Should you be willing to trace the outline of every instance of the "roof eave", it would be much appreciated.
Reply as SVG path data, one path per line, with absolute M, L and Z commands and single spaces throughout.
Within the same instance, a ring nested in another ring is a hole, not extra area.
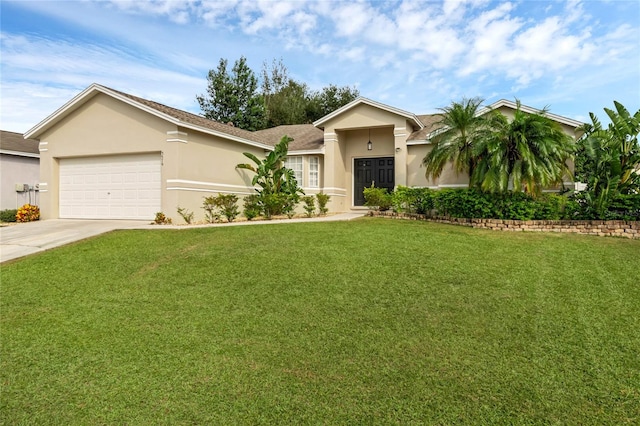
M 166 114 L 98 84 L 94 83 L 65 104 L 45 119 L 32 128 L 25 134 L 24 138 L 36 138 L 48 128 L 56 123 L 78 107 L 87 99 L 94 96 L 98 93 L 104 93 L 125 103 L 178 126 L 220 137 L 252 146 L 268 150 L 273 150 L 272 146 L 207 128 L 182 121 L 170 115 Z
M 517 103 L 504 99 L 500 99 L 492 104 L 479 110 L 476 114 L 476 116 L 481 116 L 491 111 L 504 106 L 513 109 L 517 109 Z M 543 115 L 550 119 L 576 129 L 584 125 L 584 123 L 570 118 L 547 112 Z M 522 104 L 521 104 L 520 109 L 522 111 L 531 114 L 538 114 L 542 111 Z M 426 139 L 428 140 L 436 135 L 448 130 L 447 126 L 431 131 L 426 135 Z
M 63 118 L 69 113 L 73 111 L 79 104 L 87 98 L 95 95 L 95 93 L 100 86 L 94 83 L 74 97 L 26 132 L 24 134 L 24 139 L 36 139 L 48 128 Z
M 20 151 L 8 150 L 0 149 L 0 154 L 1 154 L 24 157 L 35 158 L 40 158 L 40 155 L 35 153 L 26 152 Z
M 173 118 L 172 123 L 180 126 L 181 127 L 189 129 L 230 140 L 236 142 L 237 142 L 267 150 L 271 151 L 275 150 L 273 146 L 250 140 L 219 131 L 214 130 L 181 121 L 172 117 Z
M 585 123 L 573 119 L 548 112 L 543 115 L 553 120 L 571 127 L 577 128 L 583 126 Z M 483 115 L 492 110 L 505 106 L 513 109 L 517 109 L 517 103 L 515 102 L 504 99 L 500 99 L 487 107 L 483 108 L 479 111 L 478 111 L 477 115 Z M 520 106 L 520 110 L 527 113 L 532 114 L 538 114 L 543 111 L 521 104 Z
M 392 113 L 398 115 L 403 116 L 408 119 L 413 121 L 418 129 L 423 129 L 424 127 L 423 123 L 419 120 L 415 114 L 378 102 L 372 100 L 364 97 L 359 97 L 338 109 L 312 123 L 314 126 L 319 128 L 324 129 L 323 125 L 328 121 L 356 106 L 362 104 L 369 105 Z

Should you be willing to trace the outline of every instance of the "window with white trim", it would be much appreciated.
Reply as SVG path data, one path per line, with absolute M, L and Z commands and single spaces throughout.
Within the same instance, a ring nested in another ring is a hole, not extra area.
M 289 169 L 293 170 L 299 187 L 303 186 L 303 156 L 290 156 L 285 159 L 284 166 Z
M 308 185 L 312 188 L 319 188 L 319 157 L 315 156 L 311 156 L 309 159 L 309 181 Z

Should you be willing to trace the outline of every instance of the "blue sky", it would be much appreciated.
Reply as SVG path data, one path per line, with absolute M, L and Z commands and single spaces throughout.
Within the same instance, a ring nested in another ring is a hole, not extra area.
M 265 63 L 281 58 L 291 76 L 317 90 L 329 84 L 356 86 L 363 96 L 418 114 L 429 113 L 464 97 L 482 96 L 488 104 L 500 99 L 519 99 L 525 104 L 539 109 L 548 105 L 553 113 L 584 121 L 591 110 L 604 119 L 603 109 L 617 100 L 634 112 L 640 108 L 640 4 L 637 0 L 583 1 L 488 1 L 484 0 L 422 1 L 193 1 L 15 1 L 0 0 L 0 128 L 25 133 L 93 82 L 192 112 L 200 112 L 195 97 L 206 91 L 206 72 L 216 67 L 220 58 L 228 58 L 230 65 L 243 54 L 257 74 Z

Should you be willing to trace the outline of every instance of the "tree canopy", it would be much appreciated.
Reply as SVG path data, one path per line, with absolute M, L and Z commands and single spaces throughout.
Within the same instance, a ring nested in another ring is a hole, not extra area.
M 258 130 L 282 125 L 311 123 L 316 120 L 350 102 L 359 96 L 358 89 L 346 86 L 342 87 L 331 84 L 317 91 L 311 90 L 307 84 L 290 78 L 286 67 L 281 60 L 274 60 L 270 66 L 264 63 L 259 80 L 248 66 L 245 58 L 241 57 L 234 65 L 230 74 L 227 69 L 227 60 L 221 58 L 217 69 L 209 71 L 207 93 L 196 97 L 204 116 L 225 123 L 231 122 L 235 126 L 248 130 Z
M 258 81 L 254 73 L 247 64 L 246 59 L 243 55 L 234 64 L 230 74 L 227 68 L 228 64 L 227 59 L 220 59 L 217 69 L 209 71 L 207 78 L 208 82 L 207 94 L 197 96 L 197 100 L 205 117 L 227 124 L 231 122 L 234 126 L 244 129 L 254 131 L 264 128 L 265 118 L 265 108 L 263 98 L 258 92 Z

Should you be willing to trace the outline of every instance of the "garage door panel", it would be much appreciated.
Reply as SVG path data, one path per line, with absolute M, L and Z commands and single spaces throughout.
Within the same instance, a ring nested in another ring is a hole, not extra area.
M 139 155 L 60 159 L 60 189 L 59 194 L 61 218 L 122 219 L 153 219 L 156 212 L 161 210 L 161 163 L 159 154 L 144 154 Z

